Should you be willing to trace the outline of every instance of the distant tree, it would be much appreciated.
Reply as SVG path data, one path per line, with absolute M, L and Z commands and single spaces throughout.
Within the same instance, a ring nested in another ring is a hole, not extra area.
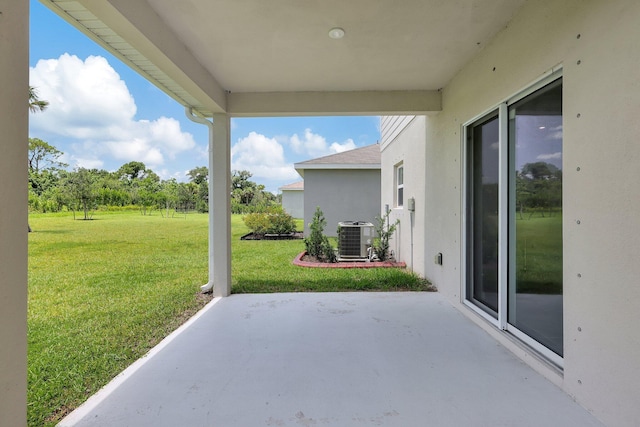
M 126 182 L 130 183 L 138 179 L 142 179 L 147 169 L 144 163 L 136 161 L 132 161 L 123 165 L 118 169 L 117 173 L 118 177 Z
M 232 189 L 230 190 L 243 189 L 255 186 L 255 183 L 249 180 L 252 176 L 251 172 L 246 170 L 240 170 L 242 171 L 233 170 L 231 179 Z
M 208 188 L 208 168 L 204 166 L 200 166 L 202 167 L 197 167 L 191 170 L 187 173 L 191 182 L 197 186 L 197 194 L 196 207 L 199 212 L 208 212 L 208 199 L 209 195 Z
M 170 215 L 170 210 L 174 208 L 174 213 L 177 206 L 178 200 L 179 187 L 180 185 L 175 178 L 171 178 L 171 179 L 161 182 L 161 189 L 157 197 L 157 201 L 160 212 L 162 216 L 165 216 L 162 211 L 165 210 L 167 219 Z
M 523 165 L 520 171 L 516 171 L 516 203 L 519 209 L 521 219 L 526 208 L 530 210 L 530 218 L 535 210 L 539 211 L 544 218 L 544 209 L 553 210 L 551 209 L 561 207 L 562 196 L 562 171 L 552 164 L 544 162 L 534 162 Z
M 233 170 L 231 178 L 231 205 L 232 213 L 239 213 L 262 212 L 277 203 L 277 197 L 272 193 L 265 190 L 265 186 L 254 182 L 250 180 L 252 176 L 251 172 L 244 170 L 239 171 Z
M 190 182 L 191 183 L 180 183 L 177 190 L 177 209 L 185 212 L 196 208 L 197 195 L 198 189 L 195 184 Z
M 147 215 L 147 210 L 152 207 L 157 205 L 158 195 L 161 189 L 160 180 L 159 176 L 149 169 L 145 170 L 143 178 L 140 179 L 138 197 L 139 195 L 139 202 L 141 206 L 141 211 L 143 215 Z
M 190 170 L 187 174 L 189 177 L 190 181 L 198 185 L 202 184 L 207 182 L 208 178 L 208 168 L 205 166 L 201 166 Z
M 36 196 L 40 197 L 41 196 L 50 189 L 57 186 L 59 179 L 57 171 L 47 170 L 46 169 L 38 173 L 28 170 L 29 187 L 29 191 L 34 193 Z
M 28 107 L 30 112 L 44 111 L 49 105 L 48 101 L 40 100 L 37 94 L 35 87 L 29 85 L 28 100 Z M 33 231 L 28 223 L 28 232 Z
M 68 165 L 60 160 L 60 158 L 64 153 L 60 151 L 55 147 L 44 141 L 38 138 L 29 138 L 28 153 L 28 166 L 30 172 L 37 173 L 44 169 L 52 170 L 66 167 Z
M 95 207 L 98 194 L 96 183 L 96 175 L 89 170 L 83 168 L 79 168 L 71 172 L 64 173 L 61 182 L 69 206 L 74 213 L 74 219 L 76 209 L 82 209 L 84 214 L 83 220 L 87 220 L 91 219 L 90 213 Z

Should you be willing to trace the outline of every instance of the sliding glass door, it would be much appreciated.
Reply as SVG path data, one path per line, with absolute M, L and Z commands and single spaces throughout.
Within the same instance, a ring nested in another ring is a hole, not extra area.
M 469 190 L 467 204 L 471 208 L 468 223 L 468 251 L 467 258 L 471 261 L 468 269 L 467 284 L 467 293 L 476 305 L 495 318 L 497 318 L 498 308 L 498 193 L 499 188 L 498 183 L 499 176 L 498 169 L 499 120 L 497 114 L 480 121 L 470 128 L 468 144 L 468 160 L 471 168 L 468 185 Z
M 559 80 L 509 106 L 509 116 L 510 178 L 510 261 L 508 313 L 508 323 L 559 355 L 563 355 L 562 255 L 562 82 Z
M 562 79 L 557 79 L 497 108 L 494 112 L 466 126 L 465 154 L 466 158 L 466 285 L 466 300 L 502 328 L 509 330 L 545 353 L 563 357 L 562 249 Z

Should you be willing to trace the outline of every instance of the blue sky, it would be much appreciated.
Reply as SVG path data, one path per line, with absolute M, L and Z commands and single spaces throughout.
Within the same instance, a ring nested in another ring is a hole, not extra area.
M 44 139 L 64 153 L 64 160 L 71 167 L 101 168 L 111 171 L 130 161 L 142 161 L 164 179 L 174 177 L 181 181 L 186 181 L 185 173 L 194 167 L 207 165 L 207 131 L 205 126 L 191 122 L 185 116 L 183 107 L 37 1 L 31 0 L 30 85 L 35 86 L 40 98 L 51 103 L 47 111 L 30 114 L 30 137 Z M 379 140 L 379 117 L 293 117 L 289 118 L 240 118 L 231 120 L 232 169 L 245 169 L 252 172 L 254 180 L 275 193 L 279 186 L 301 180 L 293 168 L 293 163 L 374 143 Z

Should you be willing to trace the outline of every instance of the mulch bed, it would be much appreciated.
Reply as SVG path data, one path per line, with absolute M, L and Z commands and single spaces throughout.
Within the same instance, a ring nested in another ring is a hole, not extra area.
M 297 232 L 286 234 L 274 234 L 256 235 L 252 232 L 245 235 L 241 236 L 240 240 L 286 240 L 299 239 L 303 239 L 303 232 L 299 231 L 295 231 Z
M 406 262 L 386 261 L 382 262 L 378 261 L 353 261 L 330 263 L 320 261 L 315 258 L 308 255 L 306 251 L 302 251 L 293 261 L 293 264 L 301 267 L 322 268 L 406 268 Z

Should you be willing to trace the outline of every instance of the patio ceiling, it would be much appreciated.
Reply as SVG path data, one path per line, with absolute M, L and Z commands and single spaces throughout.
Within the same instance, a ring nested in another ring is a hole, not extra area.
M 194 107 L 203 116 L 224 112 L 235 116 L 348 114 L 425 113 L 441 110 L 440 90 L 498 32 L 506 25 L 526 0 L 405 0 L 401 3 L 389 0 L 310 1 L 296 0 L 103 0 L 40 0 L 46 5 L 131 66 L 183 105 Z M 342 39 L 331 39 L 327 33 L 334 27 L 343 28 L 346 34 Z

